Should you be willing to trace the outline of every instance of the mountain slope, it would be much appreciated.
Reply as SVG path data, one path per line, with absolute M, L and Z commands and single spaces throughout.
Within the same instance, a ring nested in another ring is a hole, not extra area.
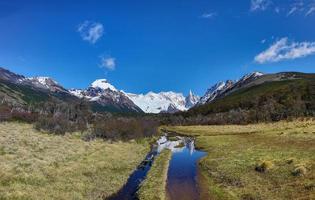
M 234 82 L 230 80 L 225 81 L 227 82 L 221 82 L 217 83 L 208 89 L 204 96 L 203 95 L 198 103 L 200 106 L 200 104 L 204 104 L 208 102 L 212 101 L 218 96 L 229 88 L 233 86 Z
M 292 72 L 283 72 L 285 73 L 270 74 L 264 75 L 245 83 L 241 86 L 236 86 L 214 100 L 203 105 L 197 106 L 182 114 L 186 117 L 199 116 L 197 115 L 209 116 L 207 119 L 208 123 L 243 122 L 244 123 L 260 121 L 276 121 L 281 119 L 285 119 L 289 117 L 308 116 L 315 116 L 315 74 L 308 74 Z
M 21 75 L 16 74 L 7 70 L 3 68 L 0 68 L 0 100 L 2 104 L 5 103 L 12 106 L 16 109 L 22 109 L 27 107 L 30 105 L 34 105 L 43 102 L 52 101 L 61 101 L 74 102 L 78 100 L 78 99 L 69 93 L 61 86 L 58 83 L 47 77 L 43 78 L 44 77 L 27 78 Z
M 237 90 L 237 89 L 242 87 L 248 83 L 249 83 L 257 79 L 263 75 L 263 73 L 257 72 L 253 72 L 243 76 L 242 78 L 236 81 L 230 80 L 219 82 L 214 85 L 208 89 L 204 96 L 203 95 L 198 103 L 198 105 L 208 103 L 220 97 L 224 96 L 233 91 Z

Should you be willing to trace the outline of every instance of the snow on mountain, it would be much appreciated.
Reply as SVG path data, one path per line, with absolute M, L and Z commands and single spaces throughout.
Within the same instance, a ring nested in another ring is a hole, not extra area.
M 92 84 L 96 82 L 92 82 L 91 86 L 84 90 L 80 89 L 72 89 L 68 91 L 71 93 L 71 94 L 80 98 L 84 98 L 89 100 L 90 101 L 98 101 L 103 96 L 105 96 L 112 99 L 113 102 L 119 102 L 119 97 L 122 93 L 116 90 L 117 89 L 113 90 L 109 87 L 99 87 L 99 85 L 94 84 Z
M 84 98 L 83 97 L 92 101 L 96 101 L 98 100 L 100 96 L 109 95 L 113 97 L 117 97 L 120 93 L 118 90 L 105 79 L 98 79 L 91 83 L 91 84 L 88 88 L 84 90 L 80 89 L 72 89 L 68 91 L 71 93 L 71 94 L 80 98 Z M 117 99 L 119 98 L 113 98 L 113 100 Z
M 199 102 L 197 103 L 200 104 L 205 104 L 206 102 L 210 102 L 214 100 L 218 97 L 232 91 L 238 89 L 236 88 L 240 88 L 250 82 L 258 78 L 264 74 L 260 72 L 253 72 L 243 76 L 242 78 L 236 81 L 229 80 L 225 81 L 222 81 L 217 83 L 208 89 L 204 96 L 201 97 Z
M 51 78 L 49 77 L 40 77 L 42 76 L 34 77 L 27 77 L 17 74 L 14 73 L 4 68 L 0 67 L 0 78 L 1 80 L 5 80 L 16 84 L 26 85 L 37 88 L 51 91 L 52 92 L 62 92 L 67 93 L 69 92 Z
M 139 107 L 145 112 L 148 113 L 157 113 L 166 112 L 171 113 L 179 111 L 183 111 L 187 110 L 193 105 L 196 103 L 198 97 L 197 97 L 191 93 L 188 97 L 184 97 L 182 93 L 177 93 L 173 92 L 169 91 L 171 92 L 162 92 L 158 93 L 150 92 L 144 95 L 145 94 L 139 94 L 126 93 L 127 96 Z M 191 102 L 187 103 L 187 98 Z
M 109 89 L 113 91 L 117 91 L 118 90 L 105 79 L 98 79 L 94 81 L 91 85 L 91 87 L 96 88 L 100 88 L 104 90 Z
M 127 95 L 123 92 L 118 90 L 105 79 L 96 79 L 87 89 L 81 90 L 83 89 L 72 89 L 68 91 L 73 95 L 77 97 L 86 99 L 87 100 L 92 102 L 96 102 L 101 105 L 104 106 L 111 106 L 123 111 L 126 110 L 139 112 L 143 111 L 131 101 Z
M 0 80 L 3 80 L 15 83 L 20 83 L 24 81 L 25 79 L 25 77 L 21 75 L 17 74 L 14 73 L 2 67 L 0 67 Z
M 83 90 L 79 89 L 70 89 L 69 92 L 73 95 L 79 98 L 83 98 L 84 97 L 83 92 Z
M 33 84 L 38 86 L 39 87 L 43 87 L 49 89 L 50 86 L 53 85 L 58 85 L 58 83 L 52 79 L 48 77 L 28 77 L 30 78 L 25 78 L 28 80 L 32 82 Z
M 189 95 L 185 98 L 186 104 L 185 103 L 186 108 L 190 108 L 197 104 L 199 102 L 200 98 L 199 96 L 193 94 L 191 90 L 190 89 Z
M 230 80 L 219 82 L 211 87 L 206 91 L 205 95 L 200 98 L 190 91 L 186 98 L 182 93 L 168 92 L 162 92 L 158 93 L 150 92 L 146 94 L 137 94 L 127 93 L 121 90 L 118 90 L 105 79 L 97 79 L 85 90 L 77 89 L 66 90 L 54 80 L 48 77 L 32 77 L 28 78 L 14 73 L 0 67 L 0 80 L 8 81 L 13 83 L 26 85 L 55 92 L 69 93 L 77 97 L 87 99 L 85 100 L 96 102 L 105 106 L 113 106 L 122 110 L 128 110 L 143 111 L 147 113 L 173 113 L 179 111 L 184 111 L 189 109 L 197 104 L 203 104 L 227 95 L 241 88 L 248 87 L 252 84 L 255 84 L 255 80 L 264 75 L 263 73 L 255 72 L 247 74 L 237 81 Z
M 235 82 L 234 87 L 240 87 L 250 82 L 251 82 L 256 79 L 265 74 L 261 73 L 262 72 L 253 72 L 251 73 L 245 74 L 245 75 Z
M 69 92 L 65 89 L 54 80 L 52 78 L 48 77 L 43 77 L 40 76 L 36 77 L 31 77 L 25 78 L 25 79 L 21 81 L 21 83 L 29 85 L 31 85 L 38 88 L 45 89 L 49 90 L 53 92 L 63 92 L 67 93 Z
M 234 82 L 230 80 L 226 80 L 228 81 L 223 82 L 225 81 L 219 82 L 217 83 L 207 90 L 207 91 L 204 96 L 201 97 L 199 102 L 197 103 L 203 104 L 209 101 L 213 101 L 217 96 L 229 88 L 233 86 Z
M 145 112 L 148 113 L 160 113 L 161 111 L 165 111 L 169 108 L 170 104 L 174 104 L 174 106 L 180 110 L 186 110 L 185 105 L 185 98 L 182 94 L 178 93 L 170 92 L 162 92 L 158 93 L 150 92 L 146 94 L 145 95 L 141 94 L 140 95 L 128 93 L 126 93 L 129 98 L 139 107 Z
M 58 84 L 58 83 L 49 77 L 32 77 L 27 79 L 29 79 L 29 80 L 37 82 L 42 85 L 48 88 L 50 86 L 48 85 L 54 84 Z

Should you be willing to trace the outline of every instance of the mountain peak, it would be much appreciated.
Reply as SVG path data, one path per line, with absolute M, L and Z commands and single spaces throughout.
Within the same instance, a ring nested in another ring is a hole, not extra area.
M 223 94 L 234 89 L 236 89 L 241 87 L 249 83 L 263 75 L 265 75 L 263 73 L 256 71 L 254 71 L 243 76 L 243 77 L 236 81 L 229 80 L 225 81 L 222 81 L 217 83 L 208 89 L 204 96 L 200 99 L 199 103 L 202 104 L 207 103 L 205 102 L 210 102 L 217 98 Z
M 100 88 L 104 90 L 109 89 L 113 91 L 117 91 L 117 89 L 106 80 L 108 79 L 98 79 L 94 81 L 91 85 L 91 87 L 96 88 Z
M 256 76 L 260 76 L 264 75 L 264 73 L 256 71 L 251 74 L 254 74 Z
M 56 81 L 49 77 L 39 76 L 35 76 L 37 77 L 31 77 L 26 79 L 33 81 L 36 81 L 42 85 L 48 87 L 50 85 L 58 85 L 58 83 Z
M 188 95 L 185 99 L 186 103 L 185 105 L 187 109 L 188 107 L 188 109 L 192 107 L 197 104 L 200 98 L 200 97 L 196 95 L 190 90 Z
M 256 71 L 249 73 L 243 76 L 240 80 L 245 80 L 251 78 L 256 78 L 261 76 L 264 75 L 263 73 Z
M 24 80 L 25 84 L 30 84 L 36 87 L 40 88 L 47 89 L 53 92 L 63 92 L 68 93 L 68 91 L 61 86 L 58 82 L 49 77 L 41 76 L 37 76 L 35 77 L 31 77 L 27 78 Z

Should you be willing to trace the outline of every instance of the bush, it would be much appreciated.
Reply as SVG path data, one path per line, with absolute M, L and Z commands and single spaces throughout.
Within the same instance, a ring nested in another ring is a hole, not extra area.
M 62 113 L 58 113 L 53 116 L 40 116 L 39 118 L 35 123 L 35 128 L 38 130 L 44 130 L 54 134 L 63 135 L 67 132 L 82 131 L 86 130 L 87 128 L 87 123 L 83 118 L 79 118 L 75 121 L 72 121 L 68 119 Z
M 32 123 L 36 121 L 37 121 L 38 117 L 38 113 L 26 112 L 17 112 L 15 111 L 11 113 L 11 120 L 16 121 L 20 121 L 28 123 Z
M 32 123 L 36 121 L 38 118 L 38 113 L 34 112 L 27 111 L 26 109 L 20 108 L 19 107 L 13 108 L 10 106 L 5 104 L 1 104 L 3 105 L 0 105 L 0 121 L 20 121 L 28 123 Z
M 38 130 L 44 130 L 54 134 L 63 135 L 71 130 L 71 126 L 69 122 L 63 118 L 61 117 L 40 117 L 38 121 L 35 124 L 35 128 Z
M 93 126 L 92 131 L 92 135 L 99 138 L 107 139 L 116 141 L 117 140 L 125 140 L 136 139 L 145 137 L 149 137 L 157 133 L 158 126 L 159 124 L 155 121 L 149 119 L 141 118 L 124 118 L 120 117 L 118 118 L 112 117 L 114 118 L 108 118 L 101 120 L 96 121 Z
M 266 172 L 273 168 L 273 163 L 270 161 L 263 161 L 259 163 L 258 163 L 255 168 L 256 171 L 261 172 Z

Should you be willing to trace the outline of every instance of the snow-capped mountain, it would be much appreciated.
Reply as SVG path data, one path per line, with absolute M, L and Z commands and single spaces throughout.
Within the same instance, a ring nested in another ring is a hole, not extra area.
M 206 93 L 201 97 L 199 102 L 197 103 L 200 104 L 204 104 L 208 102 L 212 102 L 214 100 L 218 98 L 226 95 L 242 87 L 256 79 L 264 75 L 263 73 L 259 72 L 253 72 L 243 76 L 242 78 L 236 81 L 229 80 L 225 81 L 220 81 L 222 82 L 217 83 L 208 89 Z
M 69 92 L 65 89 L 59 84 L 56 81 L 49 77 L 42 77 L 38 76 L 40 77 L 34 77 L 26 78 L 22 81 L 26 84 L 30 84 L 35 87 L 50 90 L 52 92 L 63 92 L 67 93 Z
M 14 83 L 21 83 L 25 78 L 24 76 L 17 74 L 14 73 L 4 68 L 0 67 L 0 80 L 2 80 Z
M 87 100 L 91 102 L 96 102 L 101 105 L 109 107 L 110 106 L 117 110 L 122 110 L 138 112 L 142 112 L 142 110 L 131 101 L 123 92 L 119 91 L 105 79 L 96 79 L 88 88 L 84 90 L 78 89 L 72 89 L 68 91 L 73 95 Z
M 146 94 L 138 94 L 126 93 L 127 96 L 139 107 L 145 112 L 148 113 L 159 113 L 163 112 L 172 113 L 179 111 L 183 111 L 187 110 L 194 105 L 195 105 L 199 98 L 199 97 L 195 96 L 191 91 L 187 98 L 181 93 L 177 93 L 173 92 L 169 91 L 171 92 L 162 92 L 158 93 L 150 92 Z
M 78 100 L 77 97 L 88 101 L 94 106 L 99 108 L 95 110 L 126 112 L 167 113 L 173 113 L 179 111 L 185 111 L 196 105 L 208 103 L 213 101 L 218 98 L 222 98 L 239 89 L 249 87 L 258 83 L 259 82 L 263 82 L 265 78 L 261 78 L 264 74 L 259 72 L 255 72 L 247 74 L 240 79 L 235 81 L 229 80 L 217 83 L 211 87 L 206 91 L 205 95 L 200 98 L 191 92 L 191 90 L 186 98 L 182 93 L 168 92 L 162 92 L 158 93 L 150 92 L 146 94 L 135 94 L 122 91 L 117 89 L 105 79 L 97 79 L 86 89 L 74 89 L 68 90 L 49 77 L 30 77 L 30 78 L 11 72 L 10 71 L 0 67 L 0 80 L 20 85 L 29 86 L 33 89 L 48 93 L 49 95 Z M 275 75 L 274 79 L 281 79 L 281 75 Z
M 80 89 L 70 89 L 69 92 L 75 96 L 79 97 L 80 98 L 85 98 L 91 101 L 95 101 L 99 100 L 102 96 L 110 96 L 114 102 L 119 102 L 119 98 L 120 92 L 112 85 L 105 79 L 98 79 L 91 83 L 91 84 L 88 88 L 84 90 Z
M 33 87 L 40 89 L 48 90 L 52 92 L 63 92 L 67 93 L 69 92 L 54 80 L 52 78 L 46 77 L 39 77 L 41 76 L 35 77 L 27 77 L 10 72 L 10 71 L 3 68 L 0 68 L 0 79 L 4 80 L 17 84 L 27 85 Z
M 109 89 L 113 91 L 117 91 L 118 90 L 105 79 L 98 79 L 94 81 L 91 85 L 91 87 L 96 88 L 101 88 L 103 90 Z

